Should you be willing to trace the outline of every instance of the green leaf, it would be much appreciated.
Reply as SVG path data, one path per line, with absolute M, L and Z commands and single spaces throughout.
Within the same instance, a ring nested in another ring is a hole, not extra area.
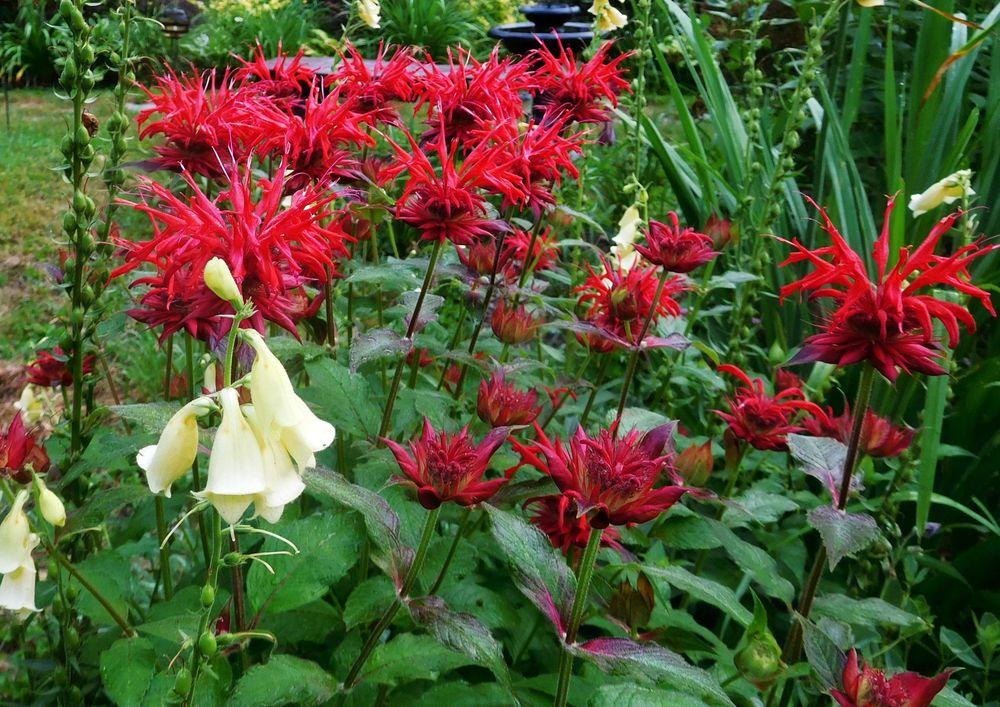
M 693 696 L 673 691 L 657 689 L 630 684 L 617 683 L 604 685 L 595 691 L 588 702 L 588 707 L 702 707 L 705 703 Z
M 927 625 L 923 619 L 878 598 L 853 599 L 841 594 L 828 594 L 815 599 L 814 612 L 818 615 L 826 616 L 837 620 L 844 621 L 854 626 L 872 627 L 878 625 L 892 625 L 913 631 L 926 629 Z
M 381 411 L 375 402 L 375 398 L 364 376 L 353 372 L 329 357 L 307 362 L 306 368 L 311 384 L 301 392 L 303 399 L 312 404 L 318 415 L 335 426 L 340 434 L 348 434 L 360 437 L 372 437 L 377 434 L 381 418 Z
M 622 435 L 634 429 L 644 432 L 671 422 L 669 418 L 659 413 L 642 408 L 626 407 L 623 412 L 619 428 Z M 612 423 L 616 415 L 616 410 L 609 410 L 607 420 L 608 424 Z
M 693 513 L 679 505 L 673 508 L 671 513 L 659 522 L 653 531 L 653 535 L 668 547 L 679 550 L 703 550 L 717 548 L 723 543 L 716 535 L 709 520 Z
M 409 351 L 412 347 L 412 342 L 402 337 L 392 329 L 382 328 L 371 330 L 355 337 L 350 347 L 350 373 L 355 374 L 361 366 L 367 363 L 388 358 L 394 358 Z
M 117 487 L 106 489 L 102 489 L 100 493 L 92 494 L 85 504 L 69 513 L 67 521 L 67 530 L 75 531 L 101 525 L 117 515 L 127 506 L 152 501 L 153 497 L 147 486 L 138 484 L 124 484 Z
M 965 639 L 958 633 L 946 627 L 941 627 L 940 632 L 940 639 L 942 643 L 954 656 L 967 665 L 981 670 L 984 666 L 982 661 Z
M 130 561 L 112 550 L 104 550 L 75 563 L 76 568 L 88 582 L 92 584 L 122 617 L 128 617 L 129 605 L 127 600 L 131 593 L 131 580 L 132 573 Z M 77 607 L 80 612 L 102 626 L 118 626 L 98 600 L 72 577 L 68 582 L 80 592 Z
M 440 597 L 428 596 L 409 602 L 408 606 L 411 614 L 416 622 L 427 629 L 443 645 L 464 655 L 474 662 L 489 669 L 502 685 L 510 689 L 510 676 L 503 657 L 503 647 L 491 634 L 488 628 L 471 615 L 451 611 Z
M 120 417 L 126 420 L 143 432 L 159 435 L 171 417 L 181 408 L 180 404 L 172 402 L 155 402 L 153 403 L 142 403 L 123 405 L 112 405 L 109 409 Z
M 320 643 L 333 631 L 339 627 L 340 612 L 326 601 L 320 599 L 292 610 L 279 613 L 265 613 L 258 625 L 259 628 L 270 632 L 278 637 L 282 646 L 306 642 Z
M 349 630 L 354 627 L 376 620 L 388 607 L 396 596 L 396 590 L 391 580 L 382 574 L 367 579 L 356 586 L 345 603 L 343 617 L 345 627 Z
M 156 654 L 149 641 L 141 637 L 119 639 L 107 650 L 102 653 L 100 659 L 100 668 L 101 680 L 109 699 L 115 704 L 127 706 L 141 704 L 149 688 L 155 673 Z
M 848 513 L 830 505 L 824 505 L 812 509 L 807 515 L 808 524 L 818 531 L 828 555 L 829 568 L 831 572 L 843 557 L 854 554 L 871 544 L 880 535 L 876 520 L 867 514 Z
M 803 630 L 803 645 L 808 662 L 819 677 L 824 689 L 828 690 L 841 684 L 841 677 L 846 656 L 843 644 L 838 639 L 847 627 L 824 618 L 817 624 L 805 618 L 802 622 Z
M 767 492 L 752 488 L 733 499 L 733 504 L 726 507 L 723 517 L 723 522 L 730 527 L 753 523 L 767 524 L 777 522 L 784 514 L 797 510 L 799 507 L 797 503 L 786 495 Z
M 919 439 L 920 457 L 916 476 L 918 484 L 918 491 L 915 526 L 918 537 L 922 535 L 929 517 L 939 453 L 938 448 L 942 430 L 944 413 L 947 404 L 949 376 L 935 376 L 928 379 L 926 397 L 922 419 L 923 423 Z
M 356 265 L 351 273 L 344 281 L 350 283 L 356 283 L 371 284 L 381 286 L 384 290 L 400 292 L 415 289 L 420 286 L 420 281 L 414 273 L 406 267 L 400 267 L 404 262 L 391 257 L 385 263 L 375 264 L 368 263 Z
M 793 601 L 794 589 L 789 581 L 780 576 L 776 562 L 765 550 L 741 539 L 730 529 L 718 521 L 708 521 L 711 530 L 723 549 L 743 571 L 750 575 L 765 593 L 787 602 Z
M 641 644 L 623 638 L 601 638 L 570 648 L 574 654 L 593 662 L 605 672 L 617 676 L 626 676 L 653 683 L 666 683 L 684 692 L 702 699 L 705 705 L 734 705 L 725 692 L 707 672 L 688 663 L 680 656 L 656 644 L 645 643 Z
M 713 605 L 723 610 L 743 626 L 748 626 L 753 618 L 752 614 L 744 607 L 740 603 L 734 592 L 727 587 L 716 582 L 698 576 L 679 566 L 656 567 L 645 565 L 640 568 L 652 579 L 661 579 L 681 591 L 690 595 L 693 599 Z
M 276 707 L 287 704 L 304 705 L 320 705 L 325 703 L 337 693 L 338 682 L 314 662 L 287 655 L 275 655 L 268 663 L 252 667 L 239 681 L 227 704 L 233 707 Z
M 435 685 L 422 694 L 412 707 L 440 707 L 444 705 L 451 707 L 495 707 L 511 704 L 511 696 L 495 683 L 480 683 L 472 685 L 462 682 L 446 682 Z
M 323 596 L 331 585 L 343 577 L 358 559 L 362 538 L 359 524 L 346 512 L 334 513 L 313 513 L 307 518 L 278 523 L 269 530 L 291 541 L 298 549 L 298 553 L 291 556 L 277 555 L 263 557 L 275 569 L 272 575 L 261 563 L 254 563 L 247 574 L 248 598 L 251 606 L 256 613 L 265 608 L 274 613 L 291 610 L 309 603 Z M 266 538 L 261 551 L 268 552 L 291 550 L 287 544 L 273 538 Z
M 469 658 L 441 645 L 433 636 L 408 634 L 399 635 L 388 642 L 380 645 L 375 649 L 366 664 L 361 676 L 361 681 L 384 685 L 393 686 L 417 680 L 437 680 L 439 676 L 459 667 L 474 663 Z

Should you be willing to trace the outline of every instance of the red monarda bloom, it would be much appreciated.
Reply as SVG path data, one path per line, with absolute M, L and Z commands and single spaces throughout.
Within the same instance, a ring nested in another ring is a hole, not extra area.
M 466 49 L 448 50 L 448 71 L 440 71 L 434 63 L 428 63 L 416 86 L 418 95 L 415 111 L 426 104 L 428 130 L 423 137 L 423 141 L 434 142 L 443 133 L 451 139 L 466 145 L 474 145 L 500 127 L 512 129 L 524 113 L 520 91 L 529 85 L 525 73 L 525 65 L 508 58 L 501 60 L 497 46 L 486 62 L 478 62 Z
M 896 425 L 890 420 L 868 410 L 862 423 L 860 446 L 865 455 L 877 458 L 892 458 L 898 456 L 908 449 L 916 434 L 916 430 L 908 427 Z M 819 437 L 828 437 L 836 439 L 845 444 L 849 441 L 853 418 L 849 407 L 845 406 L 844 412 L 836 417 L 830 407 L 802 421 L 802 426 L 808 434 Z
M 797 292 L 809 292 L 812 299 L 830 299 L 836 307 L 826 320 L 822 331 L 808 338 L 792 362 L 821 361 L 841 366 L 868 360 L 890 381 L 895 381 L 900 371 L 940 375 L 946 373 L 938 362 L 944 344 L 934 332 L 933 320 L 941 322 L 948 334 L 948 345 L 954 349 L 959 339 L 959 322 L 970 332 L 975 331 L 975 320 L 966 308 L 957 303 L 941 300 L 926 292 L 927 288 L 949 286 L 980 301 L 989 312 L 995 316 L 989 293 L 971 284 L 967 267 L 972 261 L 998 246 L 984 246 L 981 241 L 961 247 L 949 256 L 935 256 L 934 251 L 941 238 L 952 226 L 961 213 L 956 213 L 941 219 L 920 246 L 901 248 L 895 266 L 889 271 L 889 225 L 894 199 L 890 198 L 885 213 L 883 229 L 873 248 L 876 276 L 870 275 L 862 258 L 852 250 L 824 211 L 819 209 L 832 245 L 810 251 L 796 240 L 787 241 L 795 250 L 781 265 L 807 262 L 813 266 L 813 272 L 781 289 L 781 298 Z
M 148 215 L 155 231 L 152 239 L 145 242 L 120 242 L 126 256 L 124 264 L 111 274 L 115 277 L 143 266 L 152 266 L 156 273 L 131 283 L 150 287 L 131 316 L 152 326 L 163 326 L 162 338 L 184 327 L 194 336 L 207 340 L 218 324 L 218 315 L 232 312 L 231 306 L 209 290 L 202 278 L 205 265 L 213 256 L 225 260 L 244 296 L 252 300 L 257 311 L 249 323 L 261 331 L 265 320 L 272 321 L 297 336 L 296 321 L 314 311 L 322 301 L 318 295 L 310 301 L 302 287 L 318 287 L 337 272 L 332 258 L 346 255 L 344 244 L 347 238 L 330 206 L 336 194 L 311 186 L 291 194 L 289 206 L 282 207 L 287 170 L 281 165 L 273 180 L 261 179 L 254 184 L 250 166 L 231 174 L 227 186 L 215 199 L 209 199 L 189 175 L 184 174 L 191 196 L 182 199 L 151 179 L 139 181 L 140 202 L 122 202 Z
M 64 353 L 61 347 L 57 346 L 48 351 L 42 350 L 37 352 L 37 358 L 25 368 L 26 382 L 44 387 L 70 386 L 73 382 L 73 374 L 71 368 L 71 354 Z M 96 359 L 94 355 L 86 355 L 81 366 L 85 375 L 91 373 Z
M 416 490 L 418 502 L 427 509 L 434 509 L 451 500 L 465 507 L 485 501 L 507 483 L 509 476 L 483 481 L 483 477 L 491 457 L 508 437 L 507 428 L 494 428 L 477 446 L 470 437 L 466 427 L 454 435 L 435 431 L 425 417 L 422 433 L 409 443 L 409 451 L 392 440 L 383 439 L 392 452 L 403 475 L 395 480 Z
M 291 58 L 283 52 L 279 42 L 278 52 L 272 66 L 268 66 L 268 60 L 263 48 L 258 39 L 250 61 L 239 58 L 242 65 L 234 74 L 236 81 L 243 86 L 248 86 L 289 110 L 297 106 L 311 91 L 316 79 L 316 72 L 302 63 L 305 49 L 301 49 Z
M 549 270 L 553 267 L 558 259 L 559 249 L 556 236 L 551 228 L 545 228 L 535 237 L 533 248 L 531 234 L 521 229 L 515 229 L 505 236 L 501 253 L 501 259 L 502 267 L 506 276 L 511 279 L 519 277 L 526 266 L 534 264 L 533 272 L 539 272 Z
M 680 305 L 672 297 L 685 289 L 686 284 L 677 276 L 667 278 L 659 299 L 655 301 L 659 279 L 656 268 L 636 265 L 630 268 L 624 268 L 619 264 L 614 265 L 602 256 L 602 271 L 598 272 L 588 265 L 589 274 L 583 284 L 574 290 L 580 293 L 579 304 L 586 307 L 583 319 L 609 334 L 607 345 L 603 346 L 596 335 L 591 337 L 591 346 L 604 351 L 615 348 L 614 339 L 624 340 L 632 344 L 638 344 L 637 339 L 647 318 L 653 313 L 650 331 L 654 330 L 657 318 L 661 316 L 678 316 L 681 311 Z
M 605 528 L 609 525 L 629 525 L 647 522 L 668 509 L 690 490 L 682 486 L 671 484 L 657 488 L 652 487 L 664 471 L 679 482 L 670 465 L 673 455 L 673 424 L 662 425 L 644 434 L 634 429 L 619 438 L 616 428 L 601 430 L 596 437 L 591 437 L 580 427 L 565 447 L 558 439 L 550 440 L 535 422 L 537 440 L 526 444 L 514 441 L 514 447 L 521 455 L 523 461 L 550 476 L 563 495 L 575 502 L 578 515 L 586 515 L 592 528 Z
M 517 389 L 513 384 L 507 381 L 503 372 L 496 372 L 489 378 L 481 381 L 478 393 L 477 410 L 480 419 L 494 427 L 523 426 L 532 423 L 541 412 L 541 408 L 537 406 L 538 394 L 535 390 L 525 391 Z
M 751 379 L 745 372 L 733 365 L 725 364 L 718 368 L 719 373 L 729 373 L 744 383 L 728 401 L 729 412 L 714 411 L 729 424 L 730 430 L 735 437 L 761 450 L 788 451 L 786 434 L 804 431 L 804 426 L 794 421 L 802 410 L 814 415 L 823 413 L 818 406 L 806 400 L 801 390 L 797 388 L 785 388 L 772 397 L 765 392 L 764 381 L 760 378 Z
M 610 119 L 608 104 L 616 107 L 619 93 L 628 89 L 628 82 L 624 79 L 621 64 L 631 54 L 623 54 L 609 60 L 607 56 L 612 46 L 611 42 L 604 43 L 589 61 L 578 65 L 572 52 L 562 47 L 558 56 L 543 47 L 535 51 L 532 55 L 537 67 L 533 74 L 538 90 L 535 104 L 544 112 L 545 122 L 556 121 L 587 123 L 603 123 Z
M 549 539 L 553 546 L 568 555 L 574 548 L 578 550 L 586 547 L 592 528 L 585 515 L 579 515 L 574 500 L 560 493 L 528 499 L 524 504 L 525 508 L 531 512 L 530 519 Z M 601 545 L 621 551 L 620 536 L 616 529 L 608 527 L 601 536 Z
M 36 439 L 34 434 L 25 428 L 22 416 L 18 412 L 7 426 L 6 430 L 0 433 L 0 476 L 8 476 L 19 483 L 30 483 L 32 470 L 37 474 L 44 474 L 50 466 L 50 461 L 46 452 Z
M 505 300 L 500 300 L 496 306 L 490 320 L 492 332 L 501 342 L 511 345 L 518 345 L 531 340 L 535 335 L 543 319 L 533 316 L 523 305 L 508 304 Z
M 913 672 L 899 673 L 888 679 L 882 670 L 872 668 L 865 663 L 860 666 L 857 651 L 852 648 L 847 656 L 842 675 L 843 689 L 831 689 L 831 695 L 841 707 L 929 707 L 933 699 L 944 687 L 953 671 L 947 670 L 932 678 L 927 678 Z
M 712 240 L 708 235 L 700 233 L 689 227 L 681 228 L 676 212 L 668 212 L 669 225 L 654 220 L 650 221 L 646 234 L 646 244 L 635 244 L 635 249 L 649 262 L 674 273 L 688 273 L 711 260 L 719 254 L 713 250 Z
M 582 153 L 583 135 L 582 131 L 565 137 L 562 133 L 565 127 L 562 121 L 554 120 L 544 124 L 529 124 L 520 135 L 509 138 L 502 137 L 501 146 L 511 157 L 511 169 L 520 176 L 521 186 L 518 191 L 505 193 L 501 207 L 529 208 L 537 221 L 544 211 L 555 205 L 556 199 L 552 190 L 561 183 L 565 175 L 575 178 L 579 176 L 579 172 L 573 161 L 574 155 Z
M 732 223 L 727 219 L 721 217 L 716 214 L 712 214 L 705 223 L 702 230 L 707 235 L 711 238 L 714 249 L 720 251 L 726 247 L 732 239 L 734 234 L 734 228 Z
M 447 240 L 456 245 L 469 245 L 510 227 L 503 221 L 492 217 L 489 205 L 481 189 L 486 186 L 506 185 L 506 189 L 515 190 L 516 175 L 509 171 L 509 158 L 503 156 L 498 149 L 483 143 L 457 164 L 457 143 L 449 149 L 441 132 L 435 147 L 441 173 L 433 166 L 429 157 L 411 138 L 411 150 L 407 151 L 397 148 L 400 161 L 400 169 L 409 172 L 405 188 L 396 205 L 396 217 L 420 231 L 424 240 Z
M 369 123 L 381 122 L 391 124 L 399 124 L 400 118 L 392 103 L 398 101 L 407 102 L 415 99 L 413 57 L 409 49 L 396 49 L 390 58 L 386 59 L 386 48 L 380 44 L 378 53 L 370 68 L 363 57 L 352 45 L 348 45 L 346 54 L 341 54 L 341 62 L 328 80 L 328 86 L 338 88 L 344 97 L 351 100 L 354 108 Z
M 789 388 L 797 388 L 801 390 L 805 388 L 805 382 L 801 377 L 784 367 L 779 367 L 774 372 L 774 385 L 776 390 L 780 391 Z

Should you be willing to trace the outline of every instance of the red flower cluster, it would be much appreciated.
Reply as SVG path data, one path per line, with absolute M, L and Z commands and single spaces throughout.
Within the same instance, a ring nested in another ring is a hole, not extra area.
M 540 218 L 542 212 L 555 204 L 555 197 L 552 192 L 553 187 L 560 184 L 565 174 L 575 178 L 580 174 L 573 162 L 574 155 L 582 153 L 583 132 L 566 136 L 562 135 L 565 129 L 563 122 L 554 121 L 545 124 L 531 124 L 519 135 L 515 132 L 509 138 L 505 136 L 500 145 L 511 158 L 510 169 L 519 176 L 521 185 L 519 191 L 504 193 L 502 207 L 530 208 L 536 220 Z
M 310 186 L 293 194 L 289 206 L 283 207 L 286 167 L 280 166 L 274 179 L 261 179 L 254 185 L 249 165 L 240 172 L 232 171 L 226 190 L 211 200 L 189 176 L 185 176 L 191 196 L 183 200 L 153 180 L 140 181 L 141 202 L 123 202 L 149 215 L 155 236 L 147 242 L 122 242 L 126 262 L 111 274 L 115 277 L 143 266 L 153 266 L 155 274 L 137 279 L 132 285 L 147 285 L 150 290 L 140 298 L 141 307 L 130 312 L 131 316 L 151 326 L 163 326 L 162 338 L 183 328 L 202 340 L 209 340 L 219 322 L 216 315 L 231 312 L 231 306 L 214 295 L 203 282 L 203 269 L 208 260 L 217 256 L 226 261 L 245 298 L 252 299 L 257 311 L 250 323 L 261 331 L 266 318 L 296 335 L 295 322 L 316 310 L 322 299 L 310 296 L 304 288 L 321 284 L 335 268 L 332 256 L 346 255 L 344 241 L 348 238 L 335 219 L 337 214 L 329 206 L 335 195 Z M 261 191 L 258 200 L 253 198 L 254 186 Z
M 73 382 L 73 374 L 71 368 L 71 354 L 64 353 L 61 347 L 57 346 L 48 351 L 44 350 L 38 351 L 36 359 L 25 368 L 26 382 L 44 387 L 70 386 Z M 88 355 L 83 358 L 82 367 L 84 375 L 91 373 L 96 359 L 94 355 Z
M 788 450 L 786 434 L 804 431 L 804 425 L 795 421 L 801 410 L 816 415 L 823 415 L 822 409 L 807 400 L 799 388 L 785 388 L 773 396 L 767 394 L 763 380 L 759 378 L 751 379 L 745 372 L 733 365 L 725 364 L 718 368 L 719 373 L 728 373 L 738 378 L 743 384 L 727 401 L 730 412 L 714 411 L 729 424 L 729 429 L 735 437 L 760 450 L 784 451 Z
M 890 458 L 899 456 L 909 447 L 917 432 L 911 428 L 894 425 L 891 420 L 880 416 L 868 409 L 862 424 L 860 445 L 864 454 L 877 458 Z M 807 433 L 814 436 L 834 438 L 845 444 L 849 441 L 853 420 L 850 408 L 845 406 L 844 412 L 838 416 L 834 416 L 832 408 L 821 409 L 819 413 L 802 421 L 802 426 Z
M 235 72 L 234 77 L 238 85 L 251 86 L 257 91 L 289 109 L 295 108 L 311 93 L 316 81 L 316 72 L 303 64 L 304 49 L 300 49 L 294 57 L 284 55 L 279 42 L 277 56 L 270 68 L 262 45 L 257 41 L 250 61 L 240 59 L 242 67 Z
M 542 410 L 537 406 L 538 394 L 536 390 L 524 391 L 520 390 L 507 381 L 503 372 L 493 373 L 490 378 L 481 380 L 477 402 L 477 415 L 492 427 L 524 426 L 529 424 L 537 418 Z
M 396 477 L 396 481 L 415 489 L 418 501 L 427 509 L 434 509 L 451 500 L 465 507 L 485 501 L 507 483 L 509 476 L 483 481 L 483 477 L 491 457 L 508 437 L 508 428 L 496 427 L 477 446 L 468 435 L 467 427 L 454 435 L 435 431 L 425 417 L 422 434 L 409 443 L 409 451 L 392 440 L 384 439 L 404 476 Z
M 591 437 L 580 427 L 565 447 L 558 439 L 550 440 L 535 422 L 537 440 L 529 443 L 513 442 L 522 459 L 521 463 L 530 465 L 550 476 L 563 495 L 575 502 L 578 516 L 586 515 L 592 528 L 605 528 L 609 525 L 629 525 L 647 522 L 668 509 L 690 490 L 684 486 L 671 484 L 654 489 L 656 482 L 665 471 L 679 481 L 672 469 L 674 424 L 663 425 L 644 434 L 634 429 L 619 438 L 616 428 L 601 430 L 596 437 Z
M 922 292 L 932 287 L 949 286 L 980 301 L 989 312 L 995 316 L 989 293 L 971 283 L 967 267 L 975 259 L 998 247 L 978 242 L 958 248 L 951 256 L 934 255 L 937 244 L 961 214 L 957 213 L 941 219 L 920 246 L 901 248 L 894 267 L 889 269 L 889 226 L 894 200 L 890 198 L 885 212 L 883 229 L 874 246 L 872 255 L 876 268 L 875 276 L 870 275 L 862 258 L 852 250 L 824 211 L 820 209 L 831 245 L 810 251 L 796 240 L 786 242 L 796 250 L 781 265 L 808 262 L 815 270 L 781 289 L 782 298 L 798 292 L 809 292 L 812 299 L 829 298 L 836 305 L 820 332 L 808 338 L 792 362 L 822 361 L 842 366 L 867 360 L 892 382 L 900 371 L 940 375 L 946 373 L 938 362 L 943 344 L 934 330 L 933 320 L 941 322 L 948 334 L 948 345 L 953 348 L 958 344 L 960 322 L 971 332 L 975 331 L 975 320 L 964 306 Z
M 673 297 L 687 287 L 679 277 L 670 277 L 666 281 L 659 298 L 655 302 L 659 279 L 656 268 L 637 265 L 630 268 L 614 265 L 602 257 L 602 272 L 597 272 L 588 265 L 589 274 L 584 283 L 574 291 L 581 293 L 579 303 L 586 308 L 583 319 L 597 328 L 599 332 L 587 337 L 589 345 L 597 351 L 607 352 L 619 345 L 616 339 L 632 345 L 640 344 L 637 339 L 647 318 L 653 314 L 650 330 L 654 328 L 656 319 L 661 316 L 678 316 L 682 310 Z
M 339 88 L 344 96 L 352 101 L 356 110 L 370 123 L 400 124 L 400 117 L 393 103 L 415 100 L 415 64 L 410 50 L 405 48 L 395 50 L 390 58 L 386 59 L 386 48 L 380 45 L 378 53 L 370 69 L 362 56 L 352 45 L 348 45 L 346 54 L 341 54 L 341 62 L 328 80 L 327 86 Z
M 646 245 L 636 244 L 635 249 L 648 261 L 663 268 L 668 272 L 679 273 L 687 273 L 708 262 L 718 255 L 713 249 L 712 238 L 689 227 L 681 228 L 677 214 L 671 211 L 667 214 L 670 221 L 669 225 L 654 220 L 650 221 L 646 234 Z
M 497 262 L 498 276 L 507 280 L 515 280 L 520 276 L 526 264 L 534 263 L 533 272 L 545 271 L 552 268 L 558 258 L 558 248 L 555 236 L 551 228 L 546 228 L 537 234 L 533 247 L 531 234 L 521 229 L 515 229 L 504 236 L 499 258 Z M 464 265 L 479 275 L 484 276 L 492 275 L 497 245 L 494 238 L 482 239 L 468 246 L 456 248 L 459 258 Z
M 628 82 L 622 77 L 621 65 L 631 54 L 622 54 L 609 60 L 608 55 L 613 45 L 609 42 L 602 45 L 590 60 L 579 66 L 571 50 L 562 48 L 557 56 L 545 48 L 537 49 L 532 58 L 537 64 L 534 76 L 537 91 L 536 104 L 543 112 L 545 122 L 560 121 L 586 123 L 603 123 L 609 120 L 610 112 L 607 105 L 616 106 L 618 95 L 629 88 Z
M 530 519 L 549 539 L 553 546 L 568 555 L 573 548 L 581 549 L 587 546 L 592 527 L 585 515 L 578 515 L 576 503 L 569 497 L 561 494 L 555 494 L 528 499 L 525 503 L 525 508 L 531 511 Z M 620 535 L 614 528 L 608 527 L 601 536 L 601 545 L 621 550 Z
M 857 651 L 851 648 L 844 666 L 842 676 L 843 689 L 831 689 L 831 695 L 841 707 L 929 707 L 934 698 L 944 687 L 953 671 L 947 670 L 932 678 L 927 678 L 913 672 L 899 673 L 888 679 L 882 670 L 875 669 L 864 663 L 860 666 Z
M 25 428 L 22 416 L 19 412 L 8 424 L 6 429 L 0 435 L 0 475 L 8 476 L 19 483 L 29 483 L 31 479 L 31 471 L 42 475 L 48 470 L 50 463 L 47 453 L 32 433 Z

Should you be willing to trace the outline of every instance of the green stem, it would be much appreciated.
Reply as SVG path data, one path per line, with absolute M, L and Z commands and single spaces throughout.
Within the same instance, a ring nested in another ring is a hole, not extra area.
M 185 338 L 185 346 L 186 368 L 189 400 L 193 400 L 197 389 L 194 376 L 195 370 L 193 338 L 188 334 Z M 207 530 L 201 514 L 198 514 L 196 521 L 206 569 L 210 563 L 210 548 Z M 192 465 L 192 487 L 194 491 L 202 490 L 199 465 L 197 456 Z
M 658 304 L 669 273 L 666 269 L 661 269 L 657 289 L 653 299 L 653 303 L 644 321 L 637 338 L 633 346 L 620 396 L 616 416 L 616 423 L 621 420 L 630 387 L 642 348 L 642 343 L 656 313 Z
M 211 630 L 210 625 L 215 599 L 218 587 L 218 573 L 222 544 L 221 537 L 222 533 L 221 516 L 216 512 L 212 512 L 213 520 L 211 533 L 212 541 L 211 559 L 207 569 L 205 587 L 202 593 L 202 612 L 197 636 L 193 637 L 194 643 L 192 652 L 190 673 L 192 677 L 190 690 L 184 702 L 185 706 L 193 704 L 200 671 L 203 663 L 199 637 Z M 211 601 L 204 602 L 205 594 L 210 594 Z
M 467 531 L 470 518 L 472 512 L 472 508 L 465 508 L 462 513 L 462 516 L 445 560 L 434 582 L 427 593 L 430 596 L 436 594 L 441 585 L 454 558 L 461 540 Z
M 406 330 L 405 339 L 412 339 L 416 328 L 422 306 L 427 293 L 433 280 L 434 271 L 442 248 L 443 240 L 438 239 L 434 244 L 423 282 Z M 406 360 L 406 356 L 401 356 L 396 368 L 386 402 L 378 435 L 381 439 L 388 431 L 392 412 L 398 392 Z
M 99 602 L 127 637 L 135 636 L 135 631 L 107 598 L 76 568 L 70 563 L 68 559 L 47 540 L 45 540 L 47 551 Z
M 158 494 L 154 498 L 157 532 L 159 543 L 159 571 L 163 592 L 164 600 L 169 601 L 173 595 L 173 587 L 170 566 L 170 551 L 169 544 L 166 540 L 167 530 L 165 519 L 164 497 Z
M 586 548 L 578 568 L 576 592 L 567 629 L 559 666 L 559 674 L 555 698 L 553 703 L 554 707 L 566 707 L 573 661 L 573 656 L 570 650 L 576 640 L 578 631 L 586 608 L 589 589 L 601 541 L 603 529 L 592 528 Z
M 603 354 L 594 381 L 579 423 L 580 427 L 585 428 L 597 394 L 604 381 L 606 370 L 611 357 L 607 354 Z
M 343 684 L 343 689 L 347 691 L 353 688 L 362 669 L 382 634 L 388 627 L 416 582 L 425 559 L 430 543 L 435 531 L 440 511 L 440 506 L 428 513 L 418 549 L 404 579 L 398 595 L 377 623 L 363 646 L 359 655 L 352 665 Z

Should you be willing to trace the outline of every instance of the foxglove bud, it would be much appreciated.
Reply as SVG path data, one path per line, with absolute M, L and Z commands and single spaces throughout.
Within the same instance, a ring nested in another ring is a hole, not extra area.
M 54 526 L 64 526 L 66 522 L 66 511 L 64 505 L 57 495 L 47 487 L 41 478 L 36 477 L 36 481 L 39 493 L 38 498 L 38 505 L 43 518 L 49 523 Z
M 232 303 L 235 308 L 243 305 L 243 297 L 226 262 L 218 257 L 212 257 L 204 267 L 204 280 L 206 284 L 217 296 L 226 301 Z

